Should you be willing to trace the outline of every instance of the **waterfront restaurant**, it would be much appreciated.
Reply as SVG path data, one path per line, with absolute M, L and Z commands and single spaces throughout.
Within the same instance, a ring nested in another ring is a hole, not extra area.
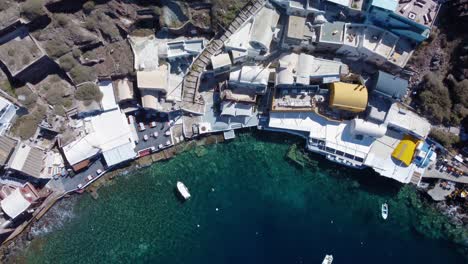
M 6 215 L 12 219 L 15 219 L 31 207 L 40 197 L 40 196 L 36 189 L 29 183 L 25 183 L 22 187 L 15 188 L 7 186 L 2 186 L 0 190 L 0 199 L 1 197 L 0 205 L 3 211 Z

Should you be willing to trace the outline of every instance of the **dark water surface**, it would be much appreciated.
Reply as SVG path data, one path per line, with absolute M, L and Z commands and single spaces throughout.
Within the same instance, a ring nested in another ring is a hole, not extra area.
M 426 209 L 412 189 L 378 176 L 368 171 L 357 171 L 332 164 L 316 156 L 311 156 L 320 162 L 316 168 L 299 168 L 284 158 L 291 143 L 280 139 L 290 136 L 280 135 L 273 140 L 260 140 L 268 134 L 244 134 L 231 142 L 194 150 L 183 154 L 167 162 L 159 163 L 135 173 L 118 177 L 113 184 L 99 190 L 99 200 L 94 200 L 88 195 L 83 195 L 66 213 L 73 216 L 65 218 L 59 226 L 38 236 L 19 259 L 28 263 L 209 263 L 320 263 L 326 254 L 333 254 L 336 263 L 466 263 L 454 244 L 444 240 L 441 233 L 446 223 L 434 212 Z M 184 204 L 175 197 L 174 188 L 177 180 L 182 180 L 190 189 L 193 198 Z M 389 205 L 390 216 L 386 222 L 380 218 L 380 205 L 386 201 Z

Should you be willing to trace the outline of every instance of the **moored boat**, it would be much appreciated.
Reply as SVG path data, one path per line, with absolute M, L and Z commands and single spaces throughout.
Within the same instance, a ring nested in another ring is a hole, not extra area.
M 177 184 L 177 189 L 181 196 L 186 200 L 190 198 L 191 196 L 189 192 L 187 187 L 182 182 L 178 181 Z
M 388 215 L 388 207 L 387 203 L 383 203 L 385 204 L 382 204 L 381 211 L 382 217 L 385 221 L 387 219 Z
M 326 255 L 322 263 L 323 264 L 331 264 L 333 261 L 333 255 Z

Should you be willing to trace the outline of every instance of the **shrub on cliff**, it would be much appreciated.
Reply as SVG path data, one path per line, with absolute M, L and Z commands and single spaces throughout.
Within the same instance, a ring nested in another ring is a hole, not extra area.
M 72 55 L 68 54 L 63 56 L 59 59 L 59 63 L 62 68 L 63 69 L 68 72 L 69 71 L 78 64 L 76 60 Z
M 67 53 L 69 51 L 69 47 L 64 43 L 58 40 L 51 40 L 47 42 L 45 46 L 45 49 L 48 55 L 53 58 L 58 58 L 63 55 Z
M 44 3 L 43 0 L 28 0 L 22 4 L 21 9 L 21 15 L 29 19 L 29 20 L 33 20 L 41 16 L 45 15 L 45 11 L 43 7 Z
M 82 7 L 83 7 L 83 11 L 88 14 L 92 12 L 93 9 L 94 11 L 95 5 L 96 4 L 92 1 L 88 1 L 84 3 Z
M 446 122 L 450 120 L 452 103 L 450 97 L 449 91 L 438 77 L 432 73 L 428 73 L 430 74 L 425 75 L 423 80 L 425 88 L 423 92 L 419 94 L 419 98 L 421 102 L 421 107 L 424 113 L 431 117 L 435 121 L 439 123 Z
M 80 101 L 89 101 L 93 100 L 98 102 L 101 100 L 103 95 L 97 86 L 93 84 L 85 84 L 78 87 L 75 93 L 75 98 Z
M 460 140 L 458 136 L 452 133 L 439 129 L 432 129 L 429 136 L 447 148 L 451 148 L 452 146 L 453 145 L 459 142 L 459 140 Z
M 70 70 L 70 75 L 73 80 L 75 84 L 80 84 L 84 82 L 91 81 L 95 81 L 97 77 L 95 72 L 92 68 L 78 64 Z

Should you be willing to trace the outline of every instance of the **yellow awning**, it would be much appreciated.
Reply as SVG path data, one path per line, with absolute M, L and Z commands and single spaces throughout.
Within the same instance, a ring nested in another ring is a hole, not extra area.
M 420 140 L 408 135 L 405 135 L 394 150 L 392 154 L 393 158 L 398 160 L 405 164 L 407 167 L 411 164 L 417 146 Z
M 354 112 L 361 112 L 365 110 L 367 105 L 368 99 L 368 93 L 367 89 L 364 85 L 348 83 L 341 82 L 331 83 L 330 88 L 331 93 L 330 96 L 330 107 L 349 111 Z

